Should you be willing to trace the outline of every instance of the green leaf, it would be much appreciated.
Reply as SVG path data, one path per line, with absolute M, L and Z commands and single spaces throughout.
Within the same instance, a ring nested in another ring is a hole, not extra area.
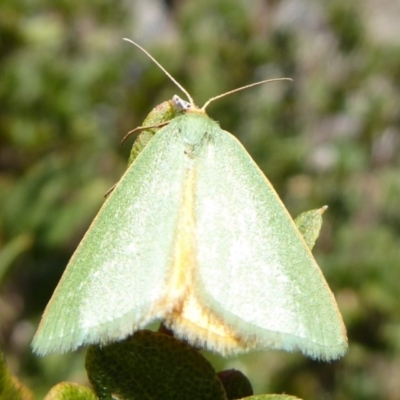
M 302 213 L 294 219 L 296 225 L 303 237 L 306 243 L 309 247 L 311 251 L 319 235 L 323 220 L 322 219 L 322 215 L 328 207 L 324 206 L 319 209 L 315 209 L 308 211 Z
M 61 382 L 53 387 L 43 400 L 98 400 L 96 396 L 93 391 L 89 388 L 84 386 L 69 382 Z
M 0 400 L 29 400 L 33 399 L 33 395 L 30 390 L 21 383 L 10 371 L 7 366 L 3 352 L 0 349 Z
M 185 400 L 189 399 L 194 400 L 227 400 L 223 387 L 210 363 L 197 351 L 187 344 L 167 335 L 144 330 L 136 332 L 133 336 L 124 341 L 101 347 L 92 345 L 88 349 L 86 359 L 86 367 L 89 379 L 96 393 L 100 400 L 153 400 L 159 399 L 168 400 Z

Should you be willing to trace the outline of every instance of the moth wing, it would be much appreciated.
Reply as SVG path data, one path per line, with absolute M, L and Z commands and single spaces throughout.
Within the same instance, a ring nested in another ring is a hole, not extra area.
M 197 225 L 196 236 L 198 264 L 195 286 L 200 302 L 234 332 L 239 342 L 245 344 L 243 349 L 226 349 L 221 352 L 231 353 L 253 349 L 282 349 L 290 351 L 297 349 L 314 358 L 328 360 L 338 358 L 346 351 L 347 341 L 343 322 L 335 300 L 317 264 L 286 209 L 271 185 L 240 143 L 229 133 L 216 129 L 203 153 L 199 155 L 197 168 L 196 217 Z
M 71 259 L 45 311 L 32 345 L 36 353 L 42 354 L 72 350 L 83 344 L 102 343 L 122 338 L 163 314 L 168 309 L 164 301 L 167 294 L 167 281 L 171 266 L 169 260 L 180 204 L 185 168 L 182 144 L 172 123 L 157 134 L 128 169 L 102 207 Z

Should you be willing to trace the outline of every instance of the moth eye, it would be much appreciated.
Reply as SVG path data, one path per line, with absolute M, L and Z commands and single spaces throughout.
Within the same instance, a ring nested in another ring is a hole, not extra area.
M 172 99 L 176 107 L 182 110 L 188 110 L 191 108 L 192 104 L 180 98 L 179 96 L 175 95 L 174 95 Z

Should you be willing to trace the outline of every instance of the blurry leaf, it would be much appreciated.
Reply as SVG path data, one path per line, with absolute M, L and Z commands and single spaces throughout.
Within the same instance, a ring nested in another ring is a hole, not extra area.
M 197 351 L 187 344 L 167 335 L 150 331 L 138 331 L 131 337 L 121 342 L 102 347 L 90 346 L 87 351 L 86 364 L 89 379 L 96 393 L 100 400 L 156 400 L 160 399 L 167 400 L 197 400 L 227 400 L 223 387 L 210 363 Z
M 0 286 L 2 281 L 9 268 L 17 257 L 30 248 L 32 244 L 32 236 L 22 234 L 16 237 L 12 240 L 5 244 L 3 248 L 0 249 Z
M 3 352 L 0 349 L 0 400 L 29 400 L 33 399 L 33 395 L 30 390 L 21 383 L 16 377 L 12 375 L 7 366 L 6 363 Z
M 62 382 L 57 385 L 52 387 L 50 391 L 44 399 L 45 400 L 97 400 L 96 396 L 91 389 L 85 386 L 79 385 L 75 383 L 67 382 Z
M 80 385 L 74 383 L 66 382 L 61 382 L 52 388 L 43 400 L 98 400 L 96 396 L 90 388 Z
M 336 0 L 335 2 L 331 2 L 328 12 L 328 18 L 339 42 L 340 48 L 344 53 L 348 53 L 361 45 L 361 42 L 365 34 L 356 1 L 352 2 Z

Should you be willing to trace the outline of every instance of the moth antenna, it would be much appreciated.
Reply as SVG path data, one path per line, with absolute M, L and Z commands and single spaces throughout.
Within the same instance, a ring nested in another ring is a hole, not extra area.
M 273 78 L 275 79 L 270 79 L 264 80 L 235 89 L 216 96 L 211 98 L 205 103 L 201 109 L 204 113 L 206 108 L 213 101 L 229 95 L 246 89 L 266 83 L 280 81 L 293 81 L 293 79 L 289 78 Z
M 187 90 L 166 70 L 150 53 L 138 44 L 132 40 L 127 38 L 122 39 L 132 44 L 138 48 L 152 60 L 169 78 L 187 97 L 191 105 L 194 106 L 194 102 L 192 98 L 189 94 Z

